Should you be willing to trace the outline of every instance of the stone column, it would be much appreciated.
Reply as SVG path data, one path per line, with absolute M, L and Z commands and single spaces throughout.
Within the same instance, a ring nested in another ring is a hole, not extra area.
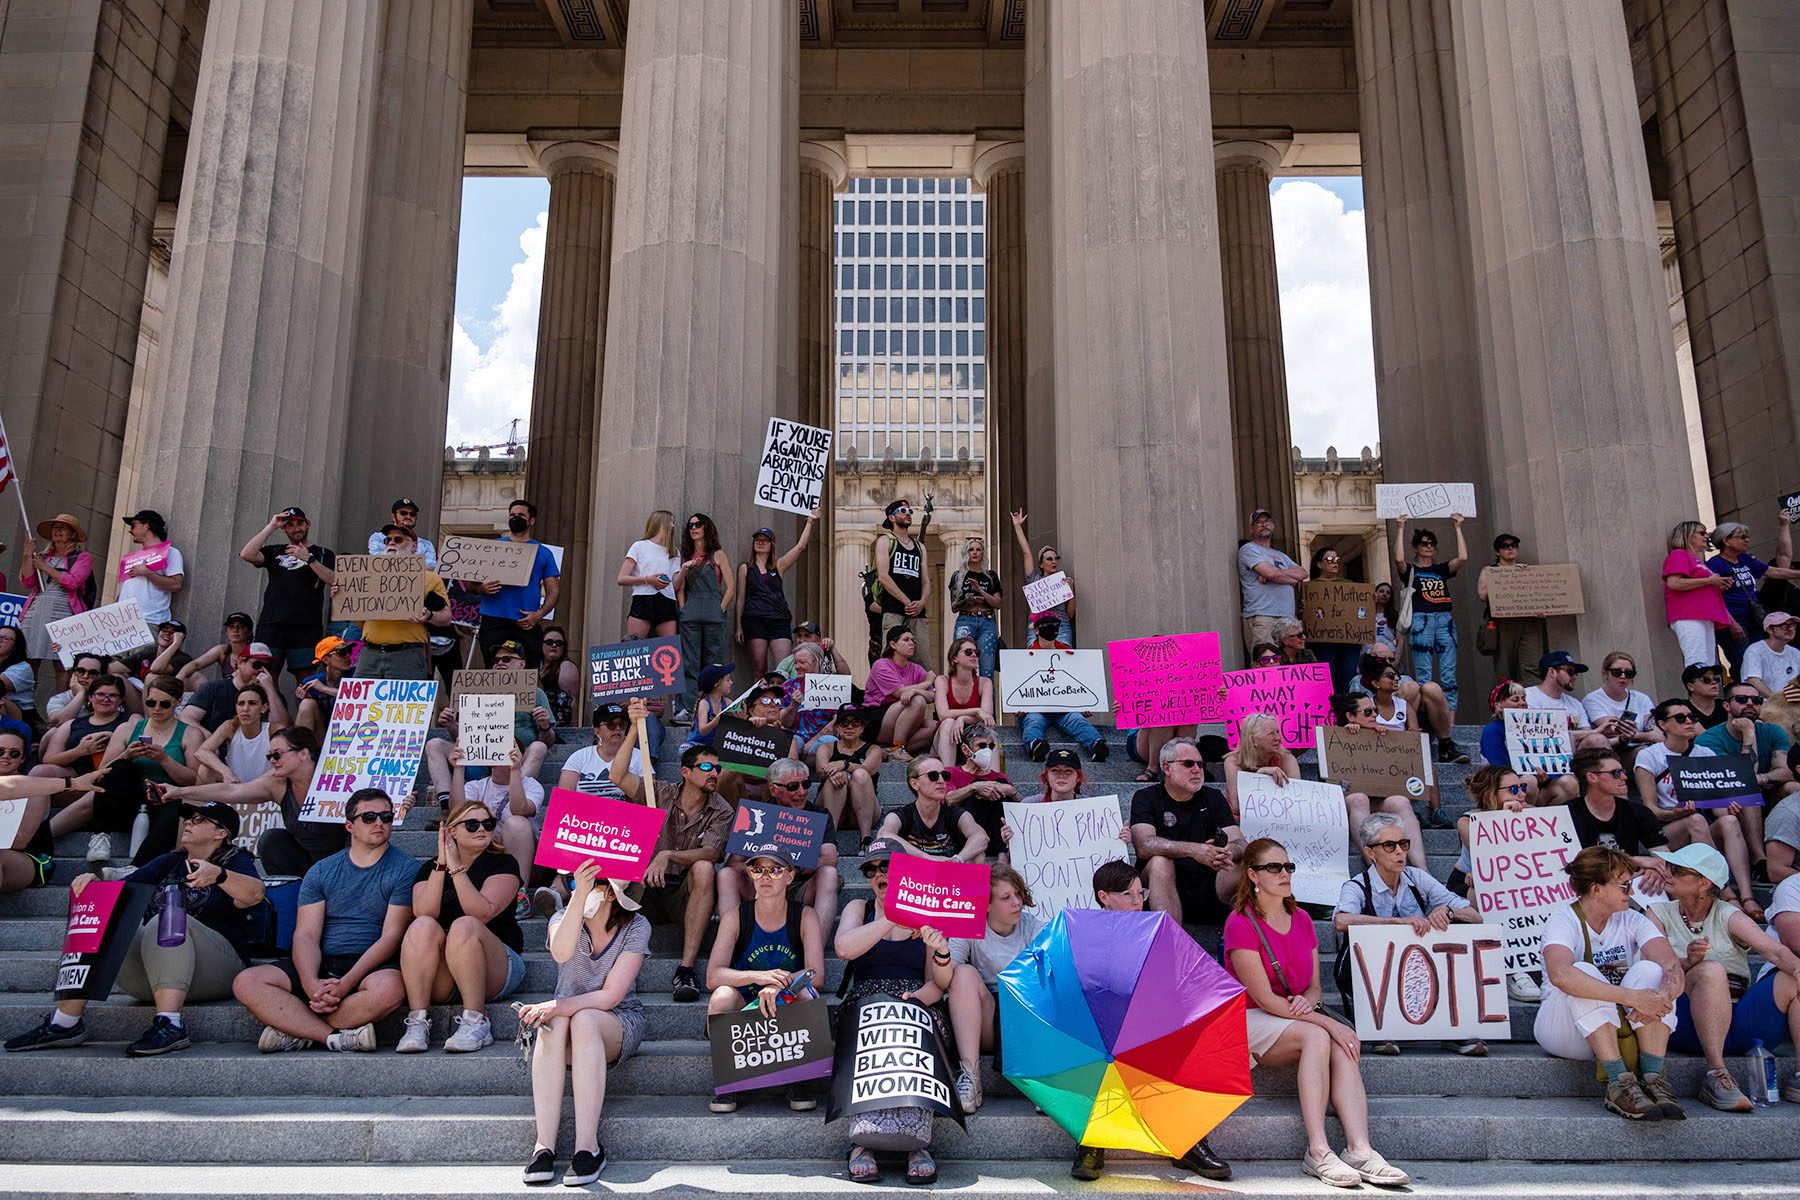
M 1056 539 L 1075 578 L 1093 581 L 1080 593 L 1079 635 L 1084 646 L 1131 634 L 1237 629 L 1236 504 L 1225 347 L 1204 14 L 1199 0 L 1051 0 L 1034 8 L 1027 32 L 1027 143 L 1030 162 L 1047 155 L 1049 265 L 1056 274 L 1048 329 L 1034 321 L 1029 343 L 1051 348 L 1054 380 Z
M 989 563 L 1016 564 L 1010 513 L 1014 508 L 1031 508 L 1026 492 L 1034 430 L 1027 418 L 1027 311 L 1025 213 L 1025 145 L 1020 140 L 993 144 L 976 155 L 973 184 L 986 194 L 987 406 L 986 432 L 987 530 Z M 1002 631 L 1020 639 L 1030 635 L 1023 627 L 1026 614 L 1022 596 L 1016 586 L 1007 588 L 999 617 Z M 1053 524 L 1055 514 L 1045 511 L 1041 518 L 1046 530 Z
M 169 518 L 174 539 L 187 555 L 187 584 L 178 605 L 202 621 L 235 607 L 256 608 L 260 578 L 238 567 L 235 550 L 285 503 L 304 506 L 322 536 L 337 528 L 338 477 L 343 465 L 381 10 L 360 0 L 321 0 L 302 9 L 263 0 L 215 0 L 209 12 L 174 247 L 163 362 L 157 386 L 164 418 L 153 433 L 141 498 Z
M 441 495 L 465 139 L 464 120 L 473 0 L 388 0 L 378 61 L 361 292 L 358 302 L 347 433 L 340 472 L 340 514 L 331 545 L 362 551 L 368 534 L 390 518 L 392 501 L 403 494 L 420 502 L 420 528 L 436 536 Z
M 1610 0 L 1527 0 L 1505 5 L 1456 0 L 1451 5 L 1485 427 L 1494 515 L 1469 531 L 1478 545 L 1503 524 L 1518 532 L 1540 561 L 1577 561 L 1590 589 L 1605 593 L 1579 621 L 1552 621 L 1552 639 L 1591 663 L 1616 646 L 1636 647 L 1645 677 L 1673 693 L 1681 663 L 1666 624 L 1658 569 L 1670 526 L 1692 513 L 1684 429 L 1631 59 L 1621 8 Z
M 839 528 L 830 547 L 834 589 L 832 610 L 829 622 L 821 621 L 823 632 L 834 640 L 835 656 L 841 665 L 858 679 L 865 679 L 870 664 L 867 655 L 868 631 L 867 614 L 861 599 L 861 571 L 870 561 L 870 537 L 859 531 Z
M 827 429 L 836 429 L 834 348 L 833 207 L 835 194 L 847 177 L 847 161 L 838 144 L 805 140 L 799 144 L 797 300 L 798 306 L 798 420 Z M 830 552 L 835 525 L 832 498 L 832 479 L 828 479 L 812 544 L 796 565 L 793 579 L 788 581 L 789 599 L 797 620 L 826 621 L 833 574 Z
M 757 455 L 768 420 L 792 393 L 796 370 L 794 200 L 797 179 L 798 29 L 791 6 L 778 0 L 673 0 L 636 9 L 626 50 L 617 212 L 594 510 L 595 564 L 590 571 L 590 635 L 598 639 L 623 629 L 623 590 L 612 583 L 619 556 L 640 533 L 649 510 L 705 511 L 716 517 L 728 546 L 742 546 L 749 522 Z
M 1269 197 L 1270 180 L 1282 154 L 1277 146 L 1262 141 L 1233 141 L 1214 146 L 1220 229 L 1221 276 L 1224 293 L 1234 461 L 1237 476 L 1239 529 L 1256 508 L 1268 508 L 1276 520 L 1276 546 L 1298 555 L 1299 541 L 1275 247 Z
M 537 159 L 551 183 L 530 418 L 525 495 L 539 507 L 538 527 L 542 539 L 565 547 L 557 618 L 569 630 L 571 647 L 586 645 L 592 516 L 595 448 L 598 440 L 615 203 L 616 151 L 597 142 L 564 141 L 537 147 Z M 612 641 L 617 630 L 595 630 L 594 642 Z M 601 552 L 598 560 L 617 558 Z

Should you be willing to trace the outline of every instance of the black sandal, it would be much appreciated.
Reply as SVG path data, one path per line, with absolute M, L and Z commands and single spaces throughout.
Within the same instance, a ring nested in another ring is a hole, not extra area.
M 879 1183 L 881 1178 L 879 1163 L 871 1152 L 864 1147 L 852 1145 L 848 1153 L 847 1166 L 849 1179 L 853 1182 L 866 1184 Z M 864 1167 L 859 1172 L 859 1166 Z
M 907 1165 L 907 1183 L 913 1186 L 929 1186 L 936 1183 L 938 1175 L 934 1160 L 927 1149 L 920 1149 L 909 1153 Z M 922 1172 L 918 1169 L 921 1165 L 925 1168 Z
M 1147 769 L 1137 774 L 1134 778 L 1135 782 L 1149 784 L 1160 782 L 1160 776 L 1155 772 Z

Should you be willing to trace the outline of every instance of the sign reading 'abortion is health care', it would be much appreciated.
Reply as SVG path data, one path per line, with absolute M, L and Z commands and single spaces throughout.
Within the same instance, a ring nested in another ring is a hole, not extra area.
M 894 854 L 890 861 L 889 882 L 884 901 L 884 915 L 896 924 L 908 928 L 934 927 L 948 937 L 979 939 L 986 937 L 986 916 L 990 887 L 990 870 L 985 864 L 942 861 L 915 855 Z
M 602 877 L 631 881 L 641 880 L 655 849 L 668 814 L 661 809 L 561 788 L 553 788 L 547 805 L 543 831 L 534 859 L 537 864 L 558 871 L 572 872 L 587 860 L 597 861 Z

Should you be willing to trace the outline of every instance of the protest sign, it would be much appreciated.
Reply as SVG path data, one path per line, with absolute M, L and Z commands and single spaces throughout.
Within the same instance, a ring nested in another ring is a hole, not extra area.
M 260 801 L 249 805 L 241 804 L 236 805 L 240 816 L 240 828 L 238 836 L 232 840 L 233 845 L 254 855 L 260 838 L 271 829 L 283 826 L 284 822 L 280 801 Z
M 1224 679 L 1226 690 L 1224 718 L 1228 745 L 1235 749 L 1238 741 L 1238 724 L 1247 714 L 1260 712 L 1274 716 L 1280 720 L 1284 748 L 1294 750 L 1312 747 L 1315 727 L 1330 722 L 1331 683 L 1328 666 L 1320 662 L 1225 672 Z
M 885 916 L 896 924 L 908 928 L 934 927 L 947 936 L 977 939 L 985 938 L 991 874 L 986 864 L 948 861 L 897 852 L 891 858 L 883 911 Z
M 1012 866 L 1022 875 L 1035 903 L 1033 911 L 1046 922 L 1065 908 L 1089 909 L 1097 907 L 1092 890 L 1093 871 L 1103 863 L 1127 858 L 1128 846 L 1119 836 L 1124 824 L 1118 796 L 1107 795 L 1037 803 L 1004 802 L 1004 817 L 1013 834 L 1008 846 Z
M 1781 511 L 1788 517 L 1790 521 L 1800 523 L 1800 490 L 1794 493 L 1784 494 L 1779 501 Z
M 502 694 L 509 696 L 514 711 L 526 711 L 535 706 L 538 686 L 538 675 L 536 671 L 524 667 L 504 669 L 459 669 L 452 673 L 452 693 L 457 698 L 473 694 L 491 695 Z
M 1103 712 L 1107 709 L 1106 668 L 1102 652 L 1097 650 L 1003 650 L 999 651 L 1001 710 L 1007 712 Z
M 534 863 L 556 871 L 572 872 L 586 860 L 598 861 L 601 877 L 632 881 L 641 880 L 652 857 L 668 815 L 663 809 L 557 787 L 551 789 Z
M 1030 613 L 1034 615 L 1047 612 L 1057 606 L 1073 599 L 1073 591 L 1064 571 L 1058 571 L 1040 579 L 1025 583 L 1022 588 Z
M 0 592 L 0 627 L 17 627 L 22 620 L 25 609 L 28 603 L 28 597 L 24 595 Z
M 760 779 L 766 777 L 769 765 L 786 754 L 794 739 L 791 732 L 779 726 L 759 726 L 738 717 L 721 717 L 715 729 L 715 745 L 721 766 L 743 775 Z
M 458 699 L 458 747 L 462 750 L 464 766 L 502 766 L 510 763 L 510 753 L 516 746 L 513 727 L 513 697 L 503 694 L 472 694 L 462 694 Z
M 740 802 L 725 848 L 727 855 L 740 855 L 748 859 L 775 849 L 783 850 L 793 859 L 797 870 L 810 870 L 818 864 L 829 818 L 824 812 L 745 800 Z
M 1505 938 L 1504 970 L 1509 973 L 1541 969 L 1541 927 L 1553 911 L 1572 902 L 1575 897 L 1563 868 L 1581 849 L 1568 807 L 1547 806 L 1514 813 L 1506 811 L 1477 811 L 1470 814 L 1469 843 L 1475 901 L 1485 923 L 1500 926 Z
M 1348 929 L 1357 1035 L 1367 1042 L 1511 1038 L 1510 1018 L 1500 931 L 1488 926 L 1453 925 L 1447 930 L 1418 935 L 1408 926 L 1362 924 Z
M 387 680 L 346 678 L 341 680 L 311 786 L 299 812 L 301 820 L 340 824 L 344 819 L 344 801 L 363 787 L 376 787 L 395 800 L 411 792 L 433 716 L 437 685 L 435 681 Z
M 828 1006 L 825 1000 L 816 998 L 777 1005 L 773 1016 L 764 1016 L 755 1004 L 742 1011 L 711 1015 L 707 1022 L 715 1092 L 720 1094 L 759 1088 L 786 1086 L 831 1075 L 834 1055 Z
M 1383 519 L 1403 516 L 1412 519 L 1446 517 L 1456 514 L 1469 517 L 1477 515 L 1474 489 L 1472 483 L 1407 483 L 1407 484 L 1376 484 L 1376 516 Z
M 1286 848 L 1287 859 L 1299 867 L 1293 877 L 1293 893 L 1301 903 L 1335 905 L 1348 875 L 1349 830 L 1343 790 L 1334 784 L 1292 779 L 1283 787 L 1261 773 L 1242 772 L 1238 773 L 1239 825 L 1247 842 L 1262 837 L 1273 837 Z
M 122 555 L 119 562 L 117 579 L 121 584 L 127 579 L 132 568 L 142 566 L 155 573 L 165 574 L 171 550 L 171 542 L 165 541 L 153 545 L 134 548 Z
M 668 637 L 593 646 L 588 651 L 592 700 L 595 705 L 620 702 L 635 696 L 667 695 L 680 691 L 683 675 L 683 662 L 678 638 Z
M 1561 709 L 1504 709 L 1506 742 L 1510 765 L 1520 774 L 1534 774 L 1541 771 L 1551 776 L 1567 774 L 1573 752 L 1573 741 L 1567 713 Z
M 1312 642 L 1368 644 L 1375 641 L 1377 609 L 1374 599 L 1375 585 L 1355 582 L 1315 580 L 1302 585 L 1300 615 L 1309 638 Z
M 1110 641 L 1106 650 L 1118 728 L 1164 727 L 1222 720 L 1225 711 L 1220 689 L 1223 683 L 1219 634 L 1208 632 Z
M 1321 779 L 1339 784 L 1346 792 L 1360 792 L 1375 798 L 1403 795 L 1416 800 L 1435 792 L 1435 779 L 1428 735 L 1415 732 L 1320 725 L 1314 727 Z
M 71 667 L 76 653 L 89 653 L 110 656 L 119 656 L 152 644 L 154 637 L 136 600 L 125 600 L 47 623 L 45 629 L 65 667 Z
M 1670 755 L 1667 760 L 1676 799 L 1700 808 L 1723 808 L 1735 803 L 1748 807 L 1760 807 L 1765 803 L 1761 787 L 1757 782 L 1757 759 L 1750 755 L 1708 756 Z
M 754 501 L 759 505 L 807 516 L 819 505 L 830 461 L 832 431 L 771 417 L 761 455 Z
M 477 538 L 453 535 L 446 538 L 439 549 L 438 568 L 441 578 L 453 578 L 466 583 L 498 582 L 504 585 L 524 585 L 529 583 L 539 547 L 535 542 Z
M 478 629 L 480 620 L 480 595 L 465 588 L 461 583 L 446 580 L 446 589 L 450 602 L 452 626 L 458 629 L 472 632 Z
M 17 799 L 0 799 L 0 848 L 9 849 L 13 847 L 27 810 L 30 801 L 25 798 Z
M 827 1115 L 828 1122 L 861 1112 L 897 1107 L 924 1107 L 966 1125 L 960 1104 L 954 1103 L 952 1059 L 944 1038 L 930 1012 L 916 1002 L 881 993 L 840 1005 Z
M 424 613 L 425 579 L 426 567 L 422 555 L 383 554 L 379 555 L 340 555 L 335 562 L 336 577 L 332 592 L 331 619 L 359 622 L 369 620 L 418 620 Z
M 56 1001 L 79 1000 L 102 1001 L 109 996 L 122 962 L 139 933 L 147 909 L 156 891 L 151 884 L 116 881 L 91 881 L 83 889 L 80 896 L 70 898 L 67 925 L 54 988 Z
M 806 676 L 801 703 L 801 708 L 813 710 L 833 710 L 851 702 L 853 681 L 850 675 L 812 673 Z
M 1579 566 L 1573 563 L 1557 563 L 1508 567 L 1491 566 L 1487 574 L 1488 603 L 1490 615 L 1496 619 L 1583 614 L 1585 609 Z
M 545 549 L 549 551 L 556 568 L 556 572 L 559 578 L 562 573 L 564 559 L 565 547 L 543 543 Z M 553 607 L 544 615 L 543 622 L 548 623 L 556 620 L 556 611 Z

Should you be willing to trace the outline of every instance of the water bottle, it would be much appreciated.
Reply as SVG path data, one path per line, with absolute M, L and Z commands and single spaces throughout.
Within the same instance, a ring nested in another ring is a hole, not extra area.
M 147 803 L 140 806 L 131 828 L 129 852 L 130 857 L 135 857 L 148 836 L 151 822 Z
M 1765 1048 L 1761 1039 L 1755 1039 L 1745 1061 L 1747 1076 L 1747 1093 L 1756 1107 L 1768 1107 L 1774 1105 L 1779 1097 L 1777 1059 Z
M 157 939 L 158 945 L 164 948 L 174 948 L 183 945 L 187 938 L 188 917 L 182 884 L 170 883 L 161 887 L 161 907 L 158 919 Z

